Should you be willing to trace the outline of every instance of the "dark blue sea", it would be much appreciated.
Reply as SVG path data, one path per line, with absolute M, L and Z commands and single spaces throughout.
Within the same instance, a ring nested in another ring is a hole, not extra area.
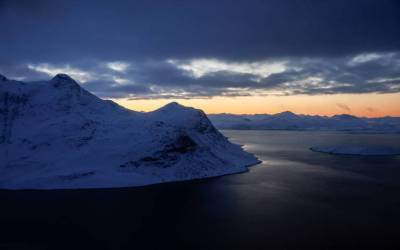
M 325 154 L 311 151 L 310 147 L 318 145 L 379 145 L 400 148 L 400 135 L 334 133 L 330 132 L 262 131 L 230 131 L 222 131 L 233 142 L 242 144 L 246 150 L 256 155 L 262 162 L 245 173 L 201 180 L 118 189 L 33 191 L 0 191 L 0 249 L 221 249 L 400 249 L 400 156 L 350 156 Z

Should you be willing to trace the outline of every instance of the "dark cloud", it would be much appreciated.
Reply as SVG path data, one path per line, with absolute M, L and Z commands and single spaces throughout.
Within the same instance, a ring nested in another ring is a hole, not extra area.
M 132 84 L 122 85 L 112 81 L 96 80 L 98 81 L 92 81 L 85 84 L 84 87 L 88 90 L 102 97 L 107 98 L 124 98 L 128 97 L 128 98 L 132 95 L 136 95 L 136 98 L 143 96 L 144 97 L 149 95 L 154 94 L 152 90 L 144 85 L 136 85 Z
M 391 93 L 400 91 L 400 54 L 394 53 L 384 54 L 362 54 L 369 61 L 353 62 L 356 56 L 339 58 L 328 60 L 324 58 L 304 59 L 293 59 L 286 63 L 286 71 L 275 73 L 263 78 L 251 73 L 241 73 L 223 70 L 215 72 L 196 78 L 184 71 L 165 62 L 156 64 L 151 63 L 149 67 L 142 64 L 141 67 L 133 66 L 136 70 L 129 76 L 142 84 L 151 83 L 161 88 L 179 90 L 187 93 L 189 97 L 198 96 L 233 95 L 256 93 L 260 94 L 264 91 L 273 91 L 285 94 L 307 94 L 311 95 L 318 94 L 357 93 Z M 380 57 L 375 59 L 368 59 L 374 55 Z
M 400 91 L 400 33 L 398 29 L 400 22 L 400 2 L 396 0 L 374 0 L 356 1 L 334 0 L 305 0 L 187 1 L 170 0 L 156 1 L 58 1 L 42 0 L 36 1 L 0 0 L 0 73 L 12 78 L 31 80 L 45 79 L 55 70 L 73 72 L 84 81 L 88 89 L 104 97 L 153 98 L 206 98 L 214 96 L 235 96 L 257 94 L 265 94 L 270 91 L 288 95 L 297 94 L 368 93 L 372 92 L 387 93 Z M 167 61 L 172 58 L 185 66 L 197 58 L 211 58 L 228 65 L 197 76 L 190 71 Z M 239 71 L 234 64 L 250 64 L 256 62 L 284 62 L 286 68 L 265 76 L 247 69 Z M 127 62 L 131 67 L 120 71 L 107 67 L 107 63 L 116 61 Z M 39 65 L 48 67 L 49 71 L 38 70 Z
M 400 41 L 400 35 L 398 29 L 400 4 L 397 0 L 387 1 L 366 0 L 362 1 L 328 0 L 293 0 L 289 1 L 275 0 L 265 1 L 257 0 L 235 1 L 135 1 L 107 1 L 103 0 L 89 1 L 37 1 L 3 0 L 0 6 L 0 28 L 2 32 L 0 50 L 2 57 L 31 61 L 48 61 L 73 60 L 85 58 L 92 58 L 106 60 L 128 60 L 148 58 L 169 58 L 214 57 L 232 60 L 257 60 L 269 57 L 294 56 L 334 56 L 367 51 L 377 51 L 398 50 Z

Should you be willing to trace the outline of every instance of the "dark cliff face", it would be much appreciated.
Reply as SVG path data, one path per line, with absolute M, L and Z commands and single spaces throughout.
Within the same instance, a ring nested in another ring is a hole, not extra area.
M 0 143 L 11 143 L 12 131 L 13 124 L 16 118 L 21 114 L 28 102 L 28 97 L 26 94 L 22 94 L 10 93 L 6 91 L 0 91 L 0 122 L 1 120 L 0 127 Z
M 0 82 L 3 81 L 9 80 L 6 78 L 6 77 L 0 74 Z

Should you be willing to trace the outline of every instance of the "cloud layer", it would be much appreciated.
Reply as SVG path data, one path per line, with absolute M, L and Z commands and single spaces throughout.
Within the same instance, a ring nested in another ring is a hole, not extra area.
M 43 79 L 60 72 L 67 73 L 81 82 L 90 90 L 104 97 L 117 98 L 207 98 L 216 96 L 323 94 L 346 93 L 391 93 L 400 91 L 400 34 L 398 30 L 400 5 L 398 1 L 310 1 L 162 1 L 112 1 L 75 1 L 7 1 L 0 1 L 0 73 L 12 78 L 23 80 L 34 80 Z

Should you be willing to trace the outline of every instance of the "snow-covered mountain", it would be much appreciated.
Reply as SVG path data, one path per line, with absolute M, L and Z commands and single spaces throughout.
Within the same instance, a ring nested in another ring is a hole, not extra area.
M 182 106 L 176 103 L 171 103 L 155 111 L 146 113 L 128 110 L 111 101 L 103 100 L 83 89 L 72 79 L 64 74 L 59 74 L 49 81 L 27 83 L 8 79 L 0 75 L 0 188 L 18 189 L 23 188 L 45 189 L 56 188 L 81 188 L 137 186 L 170 181 L 185 180 L 215 176 L 246 171 L 248 166 L 258 163 L 257 159 L 237 145 L 230 143 L 220 132 L 216 130 L 202 111 Z
M 288 111 L 272 115 L 267 114 L 251 115 L 216 114 L 207 115 L 209 118 L 216 127 L 220 129 L 239 129 L 262 130 L 315 130 L 338 131 L 363 132 L 378 133 L 400 133 L 400 117 L 391 117 L 373 118 L 357 117 L 347 114 L 337 115 L 330 117 L 324 116 L 298 115 Z

